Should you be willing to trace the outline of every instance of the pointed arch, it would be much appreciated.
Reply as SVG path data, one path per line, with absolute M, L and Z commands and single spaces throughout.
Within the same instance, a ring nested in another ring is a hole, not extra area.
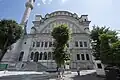
M 41 29 L 40 33 L 50 33 L 53 28 L 58 25 L 64 24 L 68 25 L 68 26 L 72 31 L 72 33 L 85 33 L 84 28 L 82 28 L 82 26 L 75 22 L 72 22 L 71 20 L 64 18 L 66 19 L 60 19 L 49 21 L 49 23 L 47 23 L 43 29 Z

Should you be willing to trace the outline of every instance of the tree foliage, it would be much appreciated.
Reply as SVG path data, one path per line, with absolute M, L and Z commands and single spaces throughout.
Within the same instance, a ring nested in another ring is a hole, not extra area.
M 113 42 L 111 47 L 113 54 L 112 56 L 113 60 L 112 58 L 113 62 L 113 65 L 116 65 L 120 67 L 120 41 L 118 41 L 114 43 Z
M 111 35 L 105 34 L 101 34 L 100 37 L 100 42 L 101 40 L 100 45 L 100 60 L 102 60 L 102 62 L 106 64 L 107 63 L 108 64 L 109 63 L 113 63 L 111 62 L 112 60 L 112 53 L 113 55 L 111 47 L 110 42 L 113 36 Z
M 96 26 L 93 26 L 93 30 L 91 32 L 91 36 L 90 34 L 92 41 L 93 55 L 95 58 L 96 59 L 98 59 L 99 61 L 100 57 L 100 52 L 101 54 L 100 50 L 101 40 L 100 41 L 100 35 L 102 35 L 101 38 L 103 35 L 102 36 L 103 33 L 105 37 L 105 33 L 107 35 L 112 35 L 111 39 L 110 39 L 109 43 L 111 43 L 111 44 L 117 41 L 118 41 L 117 32 L 109 29 L 110 28 Z
M 20 37 L 22 32 L 22 29 L 20 25 L 19 27 L 19 25 L 16 21 L 12 20 L 1 20 L 0 23 L 0 49 L 1 51 L 0 56 L 0 60 L 1 60 L 7 50 L 11 45 L 12 44 L 16 42 Z
M 60 25 L 56 27 L 55 26 L 52 32 L 52 35 L 54 39 L 54 47 L 53 52 L 54 54 L 53 55 L 55 60 L 58 67 L 60 67 L 65 64 L 65 61 L 69 60 L 69 57 L 67 49 L 67 44 L 70 38 L 70 34 L 71 34 L 69 27 L 66 25 Z

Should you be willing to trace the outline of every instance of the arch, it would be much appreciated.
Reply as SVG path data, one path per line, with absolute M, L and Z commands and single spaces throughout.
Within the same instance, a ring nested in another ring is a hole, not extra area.
M 44 60 L 47 60 L 47 52 L 44 52 Z
M 32 61 L 34 57 L 34 53 L 32 52 L 31 52 L 30 58 Z
M 51 52 L 48 52 L 48 60 L 51 60 L 52 59 L 52 55 Z
M 39 54 L 39 52 L 35 52 L 34 57 L 34 62 L 38 62 Z
M 23 50 L 20 54 L 19 59 L 19 61 L 22 61 L 24 53 L 24 52 Z
M 45 22 L 47 23 L 43 26 L 46 26 L 42 29 L 41 29 L 40 33 L 45 33 L 45 30 L 48 30 L 49 25 L 52 29 L 54 26 L 50 26 L 50 24 L 53 24 L 57 22 L 64 21 L 67 23 L 72 24 L 72 28 L 71 25 L 67 26 L 71 28 L 73 33 L 85 33 L 84 28 L 80 25 L 79 25 L 77 21 L 73 20 L 73 21 L 69 19 L 65 18 L 57 18 L 57 21 L 56 19 L 54 20 L 55 19 Z M 50 27 L 49 29 L 51 30 Z M 81 27 L 80 28 L 80 26 L 81 26 Z M 77 31 L 76 32 L 76 30 L 77 30 Z
M 43 55 L 42 51 L 39 56 L 39 60 L 42 60 Z

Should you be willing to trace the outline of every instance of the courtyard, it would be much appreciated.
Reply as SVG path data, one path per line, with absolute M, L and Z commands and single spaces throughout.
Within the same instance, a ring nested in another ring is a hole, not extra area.
M 5 74 L 2 70 L 0 73 L 0 80 L 58 80 L 57 77 L 57 73 L 53 73 L 41 72 L 26 72 L 18 71 L 20 72 L 12 71 L 6 71 Z M 98 77 L 96 76 L 95 71 L 96 70 L 83 70 L 80 72 L 80 76 L 77 76 L 77 72 L 73 72 L 73 70 L 71 73 L 65 72 L 64 77 L 60 80 L 90 80 L 88 79 L 93 80 L 104 80 L 104 78 Z

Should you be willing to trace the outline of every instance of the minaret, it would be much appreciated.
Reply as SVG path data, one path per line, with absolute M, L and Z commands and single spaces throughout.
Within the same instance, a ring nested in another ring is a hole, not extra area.
M 22 27 L 24 31 L 20 39 L 18 40 L 16 40 L 18 41 L 11 46 L 13 46 L 12 50 L 11 50 L 5 54 L 2 60 L 3 61 L 17 61 L 18 60 L 18 56 L 19 56 L 21 51 L 23 42 L 24 42 L 24 35 L 27 34 L 26 28 L 27 26 L 27 22 L 29 18 L 31 12 L 34 6 L 33 6 L 35 2 L 35 0 L 27 0 L 26 5 L 25 3 L 26 8 L 22 19 L 20 24 Z
M 23 26 L 24 34 L 27 34 L 26 27 L 28 26 L 26 26 L 31 12 L 34 6 L 35 0 L 27 0 L 26 5 L 25 3 L 26 8 L 22 19 L 20 25 Z

